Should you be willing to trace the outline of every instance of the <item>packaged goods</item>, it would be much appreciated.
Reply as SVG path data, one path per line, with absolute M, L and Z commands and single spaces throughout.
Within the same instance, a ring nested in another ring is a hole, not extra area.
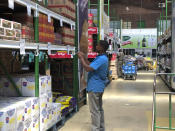
M 8 79 L 4 77 L 1 77 L 0 82 L 0 87 L 2 90 L 1 91 L 2 95 L 1 93 L 0 96 L 4 96 L 5 97 L 10 96 L 8 97 L 13 96 L 19 96 L 19 95 L 16 91 L 16 90 Z M 21 78 L 16 76 L 17 77 L 13 77 L 13 81 L 15 82 L 17 87 L 20 92 L 21 92 Z
M 16 22 L 13 22 L 13 29 L 21 30 L 21 24 Z
M 5 29 L 1 27 L 0 28 L 0 36 L 5 36 Z
M 53 121 L 56 122 L 60 120 L 61 120 L 61 104 L 59 103 L 52 103 L 52 111 L 53 117 Z
M 8 37 L 13 37 L 14 39 L 15 35 L 15 31 L 11 29 L 5 29 L 5 35 Z
M 15 122 L 16 116 L 16 110 L 15 106 L 11 106 L 13 105 L 9 106 L 7 103 L 5 104 L 6 103 L 2 104 L 1 102 L 0 113 L 0 130 L 3 131 L 10 131 L 14 130 L 16 125 L 15 123 L 16 121 Z
M 46 95 L 42 95 L 40 98 L 40 130 L 42 130 L 42 131 L 47 129 L 48 120 L 47 117 L 48 110 L 47 109 L 47 96 Z
M 1 27 L 7 28 L 8 29 L 12 29 L 12 21 L 9 21 L 4 19 L 0 19 L 1 23 Z

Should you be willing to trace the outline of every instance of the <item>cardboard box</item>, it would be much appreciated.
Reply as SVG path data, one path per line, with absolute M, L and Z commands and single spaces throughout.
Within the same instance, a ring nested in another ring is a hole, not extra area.
M 19 96 L 16 91 L 16 90 L 8 79 L 4 77 L 2 77 L 0 81 L 1 93 L 2 93 L 1 96 L 5 96 L 8 97 L 6 96 L 10 97 L 15 96 Z M 21 92 L 21 78 L 16 76 L 17 77 L 13 77 L 13 80 L 16 84 L 20 92 Z
M 12 106 L 11 104 L 10 107 L 8 102 L 8 104 L 6 103 L 1 103 L 0 106 L 0 124 L 1 122 L 0 130 L 3 131 L 13 131 L 16 127 L 16 109 L 14 105 Z
M 13 25 L 13 29 L 21 30 L 21 23 L 14 22 L 12 23 Z
M 48 121 L 47 116 L 48 111 L 47 108 L 47 96 L 48 95 L 44 94 L 39 98 L 40 102 L 40 129 L 41 131 L 46 130 Z
M 16 35 L 15 30 L 11 29 L 5 29 L 5 36 L 7 37 L 11 37 L 15 38 L 16 36 L 15 37 L 15 33 Z
M 5 29 L 1 27 L 0 28 L 0 36 L 5 36 Z
M 9 21 L 4 19 L 0 19 L 0 21 L 1 25 L 0 23 L 1 27 L 3 27 L 7 29 L 13 29 L 12 26 L 13 28 L 12 23 L 12 21 Z

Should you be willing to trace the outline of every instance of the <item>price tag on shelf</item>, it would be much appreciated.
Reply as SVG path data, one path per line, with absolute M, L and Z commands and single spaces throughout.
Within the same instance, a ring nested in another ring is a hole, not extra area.
M 8 7 L 12 9 L 14 9 L 14 0 L 8 0 Z
M 25 40 L 23 39 L 21 39 L 20 44 L 20 53 L 21 55 L 25 55 Z
M 51 44 L 52 43 L 48 42 L 48 55 L 52 54 L 51 53 L 51 48 L 50 50 Z
M 31 6 L 29 5 L 27 5 L 27 12 L 28 16 L 31 16 Z
M 51 17 L 49 13 L 48 15 L 48 21 L 50 24 L 51 21 Z
M 63 23 L 61 19 L 60 21 L 60 25 L 62 28 L 63 24 Z

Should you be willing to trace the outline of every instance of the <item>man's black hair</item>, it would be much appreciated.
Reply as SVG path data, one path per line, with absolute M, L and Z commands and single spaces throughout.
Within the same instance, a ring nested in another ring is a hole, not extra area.
M 104 40 L 100 40 L 99 43 L 103 48 L 105 52 L 106 52 L 109 47 L 109 46 L 108 42 Z

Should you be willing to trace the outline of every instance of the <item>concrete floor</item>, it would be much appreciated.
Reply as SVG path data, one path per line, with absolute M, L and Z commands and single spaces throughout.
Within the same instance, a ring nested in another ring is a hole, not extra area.
M 151 131 L 152 113 L 152 96 L 153 80 L 154 74 L 151 72 L 140 72 L 139 71 L 138 76 L 136 81 L 119 79 L 111 82 L 111 83 L 106 89 L 104 93 L 103 99 L 103 103 L 105 114 L 105 121 L 106 131 Z M 61 128 L 60 131 L 90 131 L 90 123 L 91 125 L 90 116 L 88 105 L 85 105 L 80 109 L 78 113 L 77 113 L 69 120 L 65 123 L 64 127 Z M 158 102 L 157 111 L 158 116 L 157 121 L 159 125 L 163 126 L 167 126 L 168 120 L 168 96 L 164 95 L 160 95 L 162 96 L 157 97 Z M 165 86 L 161 80 L 158 80 L 158 84 L 161 90 L 165 91 L 169 91 L 165 88 Z M 166 130 L 156 130 L 159 131 L 168 131 Z M 175 121 L 173 121 L 173 125 L 175 125 Z M 174 104 L 173 106 L 173 110 L 174 108 Z

